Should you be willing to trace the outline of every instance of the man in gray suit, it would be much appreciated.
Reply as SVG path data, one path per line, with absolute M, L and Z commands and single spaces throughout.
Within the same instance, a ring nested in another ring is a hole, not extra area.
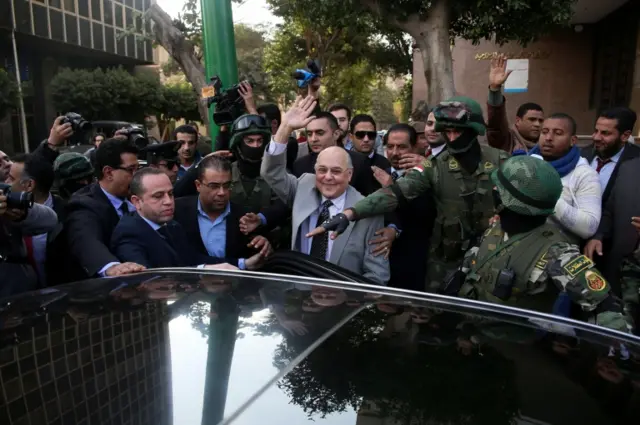
M 280 128 L 267 148 L 262 164 L 261 175 L 274 191 L 292 210 L 292 245 L 293 249 L 325 260 L 366 277 L 384 286 L 390 278 L 389 261 L 382 256 L 373 257 L 367 243 L 375 237 L 375 232 L 384 226 L 382 216 L 351 223 L 345 232 L 335 240 L 329 238 L 328 233 L 312 238 L 306 237 L 307 233 L 323 222 L 362 199 L 362 195 L 349 185 L 353 172 L 353 165 L 347 151 L 338 147 L 331 147 L 324 150 L 319 154 L 315 167 L 316 174 L 303 174 L 299 179 L 286 172 L 286 150 L 289 134 L 294 130 L 305 127 L 312 121 L 326 121 L 326 119 L 303 119 L 305 109 L 315 107 L 315 102 L 299 99 L 291 110 L 285 114 Z M 326 126 L 326 131 L 331 131 L 329 124 L 316 122 L 317 126 Z

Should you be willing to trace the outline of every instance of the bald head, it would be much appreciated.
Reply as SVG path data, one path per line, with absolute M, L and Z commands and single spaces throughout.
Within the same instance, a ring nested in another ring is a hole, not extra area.
M 344 194 L 348 187 L 353 174 L 353 166 L 350 155 L 345 149 L 338 147 L 330 147 L 323 150 L 318 156 L 315 167 L 316 175 L 316 187 L 323 196 L 328 199 L 334 199 Z

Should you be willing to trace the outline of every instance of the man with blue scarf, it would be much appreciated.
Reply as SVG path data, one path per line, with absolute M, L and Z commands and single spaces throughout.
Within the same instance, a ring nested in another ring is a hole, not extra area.
M 563 192 L 555 208 L 554 214 L 549 218 L 549 222 L 558 226 L 567 234 L 574 243 L 579 243 L 583 240 L 588 239 L 597 231 L 601 216 L 601 196 L 600 181 L 598 175 L 589 165 L 588 161 L 581 157 L 579 149 L 576 145 L 577 141 L 575 120 L 569 115 L 562 113 L 556 113 L 547 118 L 544 122 L 538 144 L 529 151 L 528 155 L 540 158 L 549 163 L 557 171 L 561 178 L 563 187 Z M 514 156 L 527 154 L 522 151 L 515 151 Z

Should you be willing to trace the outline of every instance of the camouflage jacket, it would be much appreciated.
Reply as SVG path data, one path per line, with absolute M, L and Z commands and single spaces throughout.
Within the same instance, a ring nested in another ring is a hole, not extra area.
M 431 192 L 437 207 L 437 216 L 431 240 L 432 248 L 438 258 L 454 261 L 461 261 L 465 251 L 473 245 L 486 229 L 494 211 L 490 174 L 502 164 L 508 157 L 507 153 L 485 146 L 481 146 L 482 151 L 478 169 L 472 174 L 464 171 L 458 161 L 446 150 L 436 157 L 431 157 L 409 171 L 392 186 L 378 190 L 357 203 L 354 207 L 357 219 L 361 219 L 394 211 L 402 203 L 413 200 L 427 191 Z
M 626 309 L 633 307 L 638 308 L 640 301 L 640 246 L 634 253 L 623 262 L 621 276 L 621 285 L 623 301 Z
M 615 297 L 610 291 L 610 285 L 594 266 L 593 262 L 581 253 L 577 245 L 566 242 L 553 242 L 540 258 L 519 259 L 515 261 L 523 260 L 529 263 L 534 263 L 526 285 L 525 295 L 542 297 L 545 292 L 552 290 L 551 285 L 559 292 L 566 292 L 572 302 L 577 304 L 586 312 L 598 311 L 595 317 L 595 324 L 605 327 L 625 332 L 631 332 L 633 325 L 629 318 L 624 315 L 621 304 L 616 302 L 607 304 L 611 306 L 607 309 L 598 309 L 599 304 L 611 297 Z M 479 261 L 478 254 L 480 250 L 481 244 L 470 249 L 465 256 L 461 270 L 466 274 L 471 274 Z M 504 234 L 504 242 L 508 242 L 509 236 Z M 497 222 L 491 230 L 500 226 Z M 542 312 L 551 312 L 550 305 L 548 310 Z M 465 285 L 470 284 L 468 279 Z

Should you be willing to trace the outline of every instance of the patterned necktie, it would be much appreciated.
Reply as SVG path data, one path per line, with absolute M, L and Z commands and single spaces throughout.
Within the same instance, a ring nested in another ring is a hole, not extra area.
M 327 252 L 328 246 L 328 242 L 329 232 L 324 232 L 322 235 L 314 236 L 312 240 L 312 244 L 310 252 L 311 256 L 325 260 Z M 328 200 L 322 204 L 322 208 L 320 213 L 315 227 L 319 227 L 323 223 L 330 218 L 329 208 L 333 205 L 332 201 Z
M 597 165 L 596 172 L 599 173 L 605 165 L 611 162 L 611 159 L 602 160 L 601 158 L 596 158 Z
M 398 172 L 397 171 L 393 171 L 391 174 L 393 181 L 396 181 L 400 176 Z

